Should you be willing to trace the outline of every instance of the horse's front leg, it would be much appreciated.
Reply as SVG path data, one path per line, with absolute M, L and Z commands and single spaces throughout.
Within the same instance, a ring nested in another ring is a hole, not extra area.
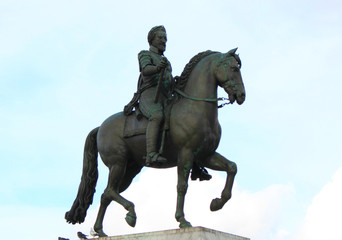
M 178 173 L 177 194 L 177 200 L 176 215 L 175 213 L 176 220 L 180 223 L 179 228 L 191 227 L 191 226 L 190 222 L 186 221 L 184 213 L 184 206 L 185 196 L 187 191 L 189 174 L 193 164 L 193 154 L 191 150 L 187 149 L 183 149 L 179 154 L 178 161 Z
M 227 173 L 226 183 L 224 188 L 221 194 L 221 198 L 217 198 L 213 199 L 210 205 L 211 212 L 212 211 L 216 211 L 222 208 L 227 201 L 231 198 L 231 193 L 235 176 L 237 172 L 237 167 L 235 163 L 227 159 L 218 153 L 216 152 L 211 156 L 209 157 L 203 162 L 204 166 L 214 170 L 223 171 Z

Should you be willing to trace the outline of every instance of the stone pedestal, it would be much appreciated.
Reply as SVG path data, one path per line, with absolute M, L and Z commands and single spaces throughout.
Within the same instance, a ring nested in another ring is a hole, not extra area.
M 117 236 L 108 237 L 94 238 L 92 239 L 101 240 L 249 240 L 251 239 L 235 235 L 217 231 L 201 227 L 192 227 L 190 228 L 186 228 L 171 230 L 152 232 L 143 233 Z

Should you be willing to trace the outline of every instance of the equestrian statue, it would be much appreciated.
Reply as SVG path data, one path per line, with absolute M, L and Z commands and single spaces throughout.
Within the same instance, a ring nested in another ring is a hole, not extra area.
M 221 209 L 230 198 L 233 184 L 237 169 L 236 164 L 216 152 L 221 136 L 221 129 L 218 119 L 218 101 L 225 99 L 217 97 L 217 90 L 218 86 L 222 87 L 228 95 L 229 104 L 236 102 L 240 105 L 245 101 L 245 91 L 240 71 L 241 61 L 236 52 L 237 48 L 231 50 L 226 53 L 207 51 L 202 52 L 193 57 L 183 70 L 181 76 L 172 77 L 171 64 L 163 54 L 166 48 L 166 29 L 162 26 L 157 26 L 152 28 L 148 34 L 149 50 L 140 52 L 138 56 L 140 72 L 137 91 L 130 103 L 126 105 L 123 112 L 116 113 L 105 120 L 100 127 L 94 129 L 87 135 L 84 150 L 82 177 L 77 196 L 70 210 L 65 215 L 66 221 L 73 224 L 84 222 L 87 210 L 92 203 L 98 176 L 97 159 L 99 153 L 103 162 L 109 169 L 108 185 L 101 197 L 100 208 L 94 226 L 94 230 L 99 237 L 107 236 L 103 230 L 103 221 L 106 210 L 111 201 L 115 201 L 121 205 L 128 211 L 125 219 L 130 226 L 134 227 L 136 223 L 136 215 L 133 203 L 122 197 L 121 193 L 127 189 L 136 175 L 140 172 L 143 167 L 162 168 L 177 167 L 178 178 L 177 187 L 177 201 L 175 217 L 181 228 L 192 226 L 185 218 L 184 205 L 190 173 L 192 180 L 210 180 L 211 177 L 205 168 L 219 171 L 223 171 L 227 173 L 226 183 L 220 197 L 213 199 L 210 205 L 211 212 Z

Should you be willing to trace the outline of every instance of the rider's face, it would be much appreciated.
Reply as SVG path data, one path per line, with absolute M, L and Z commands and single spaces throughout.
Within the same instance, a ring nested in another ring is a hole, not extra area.
M 160 54 L 161 52 L 161 54 L 165 51 L 166 47 L 166 44 L 167 40 L 166 33 L 163 31 L 158 31 L 155 36 L 153 40 L 152 41 L 151 45 L 157 48 Z

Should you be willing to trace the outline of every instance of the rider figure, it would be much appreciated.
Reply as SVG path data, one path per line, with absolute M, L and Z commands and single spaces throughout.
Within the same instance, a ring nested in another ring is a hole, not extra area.
M 147 152 L 146 161 L 146 165 L 149 166 L 156 163 L 163 163 L 167 161 L 167 159 L 159 154 L 157 149 L 159 132 L 161 125 L 164 119 L 164 110 L 168 101 L 171 96 L 175 81 L 171 73 L 172 69 L 170 63 L 163 54 L 166 48 L 166 44 L 167 40 L 165 26 L 156 26 L 151 29 L 148 34 L 148 40 L 150 47 L 148 51 L 141 51 L 138 55 L 140 73 L 138 86 L 139 98 L 139 109 L 143 115 L 147 117 L 149 120 L 146 132 L 146 148 Z M 191 179 L 195 181 L 198 177 L 201 180 L 210 180 L 211 176 L 203 167 L 199 167 L 195 162 L 193 165 Z M 125 106 L 125 111 L 130 112 L 131 108 Z M 133 103 L 138 100 L 134 97 L 132 100 Z M 158 81 L 160 86 L 158 88 Z
M 148 34 L 148 41 L 150 46 L 149 51 L 142 51 L 138 54 L 140 73 L 141 71 L 140 79 L 141 83 L 140 88 L 148 88 L 141 93 L 139 103 L 139 107 L 144 116 L 148 117 L 149 121 L 146 132 L 146 145 L 147 149 L 146 164 L 149 165 L 153 163 L 161 163 L 166 162 L 166 158 L 162 157 L 157 150 L 157 144 L 160 126 L 164 118 L 164 110 L 167 100 L 171 95 L 171 90 L 174 81 L 171 72 L 171 65 L 167 58 L 163 56 L 166 46 L 167 37 L 165 28 L 162 26 L 157 26 L 152 28 Z M 157 89 L 158 81 L 161 80 L 160 84 L 162 85 Z M 155 99 L 157 94 L 158 98 Z M 157 93 L 158 89 L 160 92 Z

